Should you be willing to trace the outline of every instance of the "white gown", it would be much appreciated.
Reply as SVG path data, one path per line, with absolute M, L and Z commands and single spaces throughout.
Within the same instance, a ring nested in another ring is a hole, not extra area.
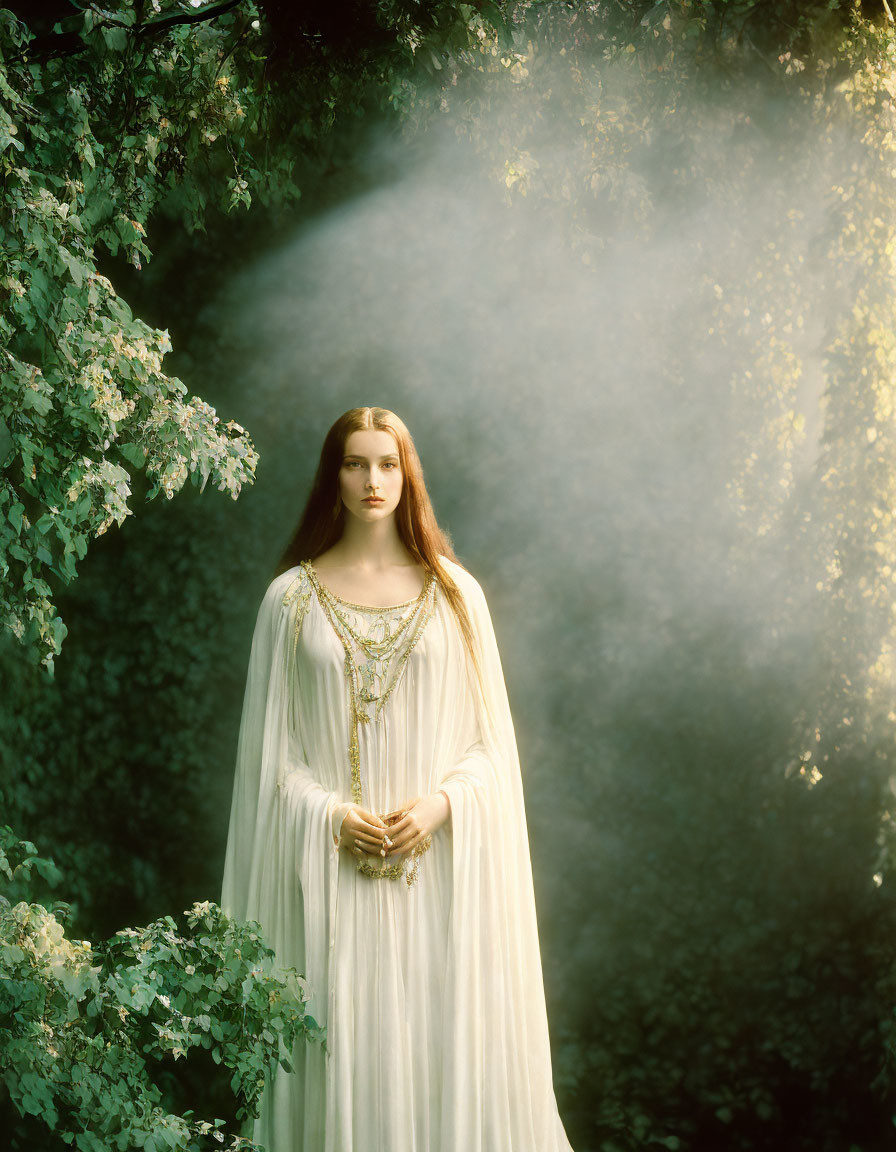
M 481 587 L 462 567 L 442 557 L 468 604 L 483 676 L 477 681 L 451 607 L 438 585 L 434 609 L 376 721 L 358 725 L 363 805 L 383 813 L 443 788 L 450 797 L 451 815 L 421 857 L 416 883 L 364 876 L 349 853 L 336 847 L 329 825 L 335 806 L 352 799 L 348 749 L 351 718 L 344 649 L 302 565 L 273 579 L 258 613 L 243 709 L 221 904 L 226 913 L 259 922 L 280 963 L 304 973 L 309 993 L 308 1011 L 327 1031 L 326 1047 L 301 1041 L 296 1047 L 293 1074 L 279 1068 L 264 1093 L 253 1137 L 271 1152 L 572 1152 L 555 1101 L 519 763 L 497 646 Z M 339 609 L 361 634 L 396 620 L 407 608 L 369 609 L 339 601 Z

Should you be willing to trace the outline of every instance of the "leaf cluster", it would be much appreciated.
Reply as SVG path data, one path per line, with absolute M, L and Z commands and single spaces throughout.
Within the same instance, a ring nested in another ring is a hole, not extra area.
M 293 1045 L 323 1039 L 323 1032 L 305 1010 L 307 1000 L 302 980 L 294 970 L 279 969 L 256 924 L 238 924 L 209 902 L 194 903 L 180 924 L 169 915 L 141 928 L 126 928 L 98 946 L 66 937 L 64 904 L 51 907 L 0 896 L 0 1067 L 5 1095 L 20 1117 L 32 1117 L 72 1147 L 85 1150 L 141 1148 L 193 1152 L 218 1146 L 256 1152 L 253 1142 L 235 1134 L 225 1142 L 224 1120 L 208 1121 L 170 1111 L 160 1085 L 171 1064 L 203 1049 L 228 1075 L 229 1088 L 237 1102 L 237 1119 L 254 1116 L 267 1077 L 278 1064 L 290 1071 Z M 33 867 L 51 882 L 59 878 L 56 868 L 5 826 L 0 832 L 0 868 L 6 878 L 4 889 L 25 883 Z
M 212 188 L 224 211 L 249 201 L 245 167 L 252 109 L 238 68 L 255 66 L 247 41 L 256 10 L 221 15 L 214 24 L 172 23 L 143 36 L 136 6 L 123 1 L 104 10 L 87 9 L 69 21 L 81 50 L 59 56 L 34 51 L 35 35 L 8 10 L 0 11 L 0 283 L 2 291 L 0 417 L 0 586 L 6 626 L 51 669 L 66 630 L 53 605 L 52 579 L 70 582 L 92 539 L 133 513 L 129 503 L 135 481 L 147 480 L 145 498 L 175 495 L 188 477 L 203 488 L 208 480 L 234 498 L 253 477 L 258 455 L 246 430 L 233 421 L 221 422 L 214 410 L 161 368 L 170 346 L 169 335 L 138 320 L 98 268 L 98 247 L 111 259 L 121 253 L 138 269 L 150 256 L 146 232 L 151 213 L 175 196 L 185 228 L 201 228 Z M 182 17 L 181 5 L 167 6 Z

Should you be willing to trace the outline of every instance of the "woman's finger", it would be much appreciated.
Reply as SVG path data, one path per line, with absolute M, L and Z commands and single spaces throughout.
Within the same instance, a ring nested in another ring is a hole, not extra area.
M 367 837 L 373 839 L 381 840 L 384 833 L 384 831 L 366 823 L 358 822 L 353 827 L 354 834 Z
M 384 840 L 358 835 L 355 838 L 355 843 L 361 845 L 371 851 L 379 852 L 384 845 Z
M 376 815 L 356 807 L 349 811 L 346 818 L 351 822 L 353 826 L 364 826 L 379 830 L 383 828 L 384 824 L 380 821 Z
M 420 837 L 421 833 L 414 831 L 408 831 L 403 836 L 393 839 L 393 843 L 391 848 L 387 849 L 387 854 L 401 854 L 409 850 Z
M 409 803 L 389 815 L 399 817 L 391 827 L 397 828 L 413 814 L 413 809 L 420 801 L 422 797 L 416 797 Z
M 387 852 L 387 857 L 396 856 L 405 856 L 412 852 L 418 841 L 412 841 L 401 846 L 392 851 Z
M 378 826 L 365 819 L 359 812 L 350 812 L 346 818 L 346 826 L 354 832 L 364 832 L 369 835 L 381 838 L 385 830 L 384 826 Z
M 381 829 L 385 828 L 386 824 L 377 814 L 360 808 L 356 808 L 357 815 L 364 821 L 373 827 Z
M 374 839 L 381 841 L 388 830 L 384 828 L 379 828 L 369 824 L 362 823 L 356 827 L 357 834 L 362 834 Z
M 396 823 L 389 829 L 389 833 L 393 840 L 400 835 L 412 825 L 414 818 L 411 813 L 407 813 L 401 820 Z
M 368 846 L 356 845 L 352 850 L 354 854 L 361 856 L 372 856 L 378 858 L 383 858 L 389 855 L 388 849 L 384 849 L 372 846 Z

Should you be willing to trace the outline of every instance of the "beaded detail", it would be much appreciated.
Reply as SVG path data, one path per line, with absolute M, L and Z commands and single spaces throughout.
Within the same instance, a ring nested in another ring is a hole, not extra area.
M 295 600 L 296 604 L 293 631 L 293 659 L 295 659 L 297 645 L 305 615 L 309 606 L 311 597 L 311 589 L 300 573 L 291 583 L 283 597 L 282 604 L 288 608 Z
M 353 802 L 360 805 L 363 801 L 360 768 L 359 724 L 378 719 L 387 701 L 402 677 L 407 661 L 435 610 L 437 581 L 432 573 L 427 573 L 423 589 L 417 597 L 398 605 L 374 606 L 355 604 L 341 598 L 322 585 L 309 561 L 303 561 L 302 566 L 323 610 L 343 645 L 345 654 L 344 669 L 349 692 L 350 720 L 349 758 Z M 362 858 L 356 861 L 358 871 L 374 878 L 401 879 L 408 861 L 406 856 L 391 866 L 377 867 Z M 405 877 L 409 888 L 416 879 L 420 856 L 432 846 L 430 834 L 412 851 L 413 866 Z M 350 619 L 345 609 L 368 615 L 369 626 L 366 635 Z M 398 619 L 390 619 L 388 615 L 404 611 Z
M 287 609 L 294 605 L 292 656 L 294 664 L 298 641 L 311 599 L 312 591 L 304 572 L 300 571 L 290 583 L 282 599 L 282 606 Z M 290 774 L 285 765 L 281 765 L 277 786 L 278 791 L 283 789 Z

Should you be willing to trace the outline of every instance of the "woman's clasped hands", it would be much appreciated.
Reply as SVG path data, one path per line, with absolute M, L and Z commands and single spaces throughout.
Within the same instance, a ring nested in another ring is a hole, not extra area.
M 386 814 L 384 818 L 353 803 L 339 805 L 334 812 L 334 826 L 340 828 L 338 844 L 356 857 L 365 854 L 383 857 L 406 854 L 412 851 L 447 821 L 450 815 L 450 804 L 446 793 L 440 791 L 424 797 L 418 797 L 402 808 Z

